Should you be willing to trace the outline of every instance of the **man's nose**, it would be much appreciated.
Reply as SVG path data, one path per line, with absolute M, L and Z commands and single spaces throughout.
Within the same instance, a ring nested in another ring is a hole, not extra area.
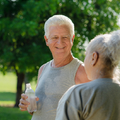
M 63 42 L 61 38 L 59 38 L 57 42 L 58 44 L 62 44 L 62 42 Z

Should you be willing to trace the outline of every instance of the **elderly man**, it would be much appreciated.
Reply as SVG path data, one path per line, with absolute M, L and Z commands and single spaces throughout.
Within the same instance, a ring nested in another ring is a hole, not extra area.
M 72 48 L 75 35 L 74 32 L 74 25 L 71 20 L 67 17 L 63 15 L 54 15 L 46 21 L 44 28 L 45 32 L 45 36 L 44 36 L 46 44 L 49 48 L 52 54 L 53 58 L 54 59 L 45 64 L 40 67 L 38 75 L 38 80 L 36 89 L 35 93 L 39 100 L 37 98 L 37 104 L 38 108 L 37 112 L 33 113 L 32 120 L 54 120 L 56 115 L 56 110 L 58 103 L 59 100 L 67 89 L 73 85 L 76 84 L 84 83 L 89 81 L 86 75 L 82 62 L 80 61 L 76 58 L 74 58 L 71 52 L 71 48 Z M 23 111 L 27 110 L 27 106 L 30 104 L 26 101 L 27 96 L 24 94 L 22 94 L 19 106 L 21 111 Z

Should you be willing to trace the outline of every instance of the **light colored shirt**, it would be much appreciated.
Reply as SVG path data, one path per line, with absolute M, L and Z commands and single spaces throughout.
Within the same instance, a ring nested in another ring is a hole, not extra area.
M 36 96 L 39 97 L 39 101 L 37 102 L 38 110 L 38 111 L 33 114 L 32 119 L 33 120 L 55 120 L 56 112 L 57 107 L 58 103 L 59 100 L 62 96 L 67 90 L 70 87 L 75 84 L 74 80 L 75 78 L 76 72 L 78 68 L 82 62 L 75 58 L 70 62 L 70 63 L 62 67 L 54 68 L 51 65 L 52 61 L 48 62 L 44 67 L 41 75 L 40 76 L 38 85 L 35 92 Z
M 101 79 L 97 79 L 93 81 L 86 83 L 78 85 L 72 86 L 63 96 L 59 102 L 59 106 L 58 104 L 56 119 L 54 120 L 120 120 L 120 84 L 114 83 L 112 79 L 107 78 L 103 78 Z

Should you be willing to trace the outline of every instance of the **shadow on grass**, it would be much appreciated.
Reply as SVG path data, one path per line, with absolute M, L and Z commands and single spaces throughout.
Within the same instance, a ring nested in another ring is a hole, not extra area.
M 31 120 L 31 118 L 32 116 L 26 111 L 23 112 L 19 110 L 21 109 L 17 108 L 12 108 L 4 107 L 0 107 L 0 120 Z
M 10 92 L 0 92 L 0 120 L 31 120 L 31 116 L 32 117 L 27 111 L 22 112 L 22 110 L 21 112 L 19 108 L 14 108 L 13 106 L 15 101 L 16 93 Z
M 10 92 L 0 92 L 0 101 L 15 101 L 16 93 Z

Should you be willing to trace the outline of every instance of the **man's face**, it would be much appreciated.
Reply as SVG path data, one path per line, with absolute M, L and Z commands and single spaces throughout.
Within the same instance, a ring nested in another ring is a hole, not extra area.
M 70 35 L 70 31 L 68 27 L 64 25 L 60 25 L 62 26 L 51 26 L 49 29 L 49 36 L 47 39 L 45 35 L 45 37 L 46 45 L 48 46 L 52 53 L 53 57 L 55 56 L 62 55 L 69 55 L 71 51 L 72 45 L 73 45 L 74 35 L 72 38 Z

